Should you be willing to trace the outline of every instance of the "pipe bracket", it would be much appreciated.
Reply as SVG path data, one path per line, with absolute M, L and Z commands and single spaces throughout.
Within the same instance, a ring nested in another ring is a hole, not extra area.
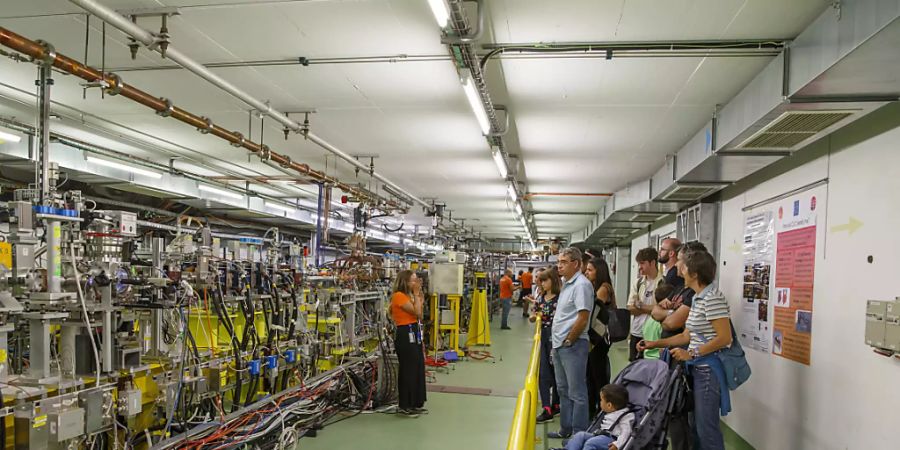
M 271 157 L 271 151 L 268 145 L 263 144 L 259 153 L 259 157 L 261 161 L 268 161 Z
M 284 162 L 280 163 L 281 167 L 286 168 L 290 168 L 292 165 L 292 161 L 290 157 L 285 155 L 283 158 L 284 158 Z
M 109 95 L 114 96 L 119 95 L 122 91 L 124 87 L 124 83 L 119 75 L 110 72 L 107 76 L 111 78 L 113 82 L 106 88 L 106 91 Z
M 44 56 L 37 60 L 43 65 L 52 65 L 55 61 L 57 57 L 57 53 L 54 46 L 48 42 L 41 40 L 35 41 L 43 48 L 44 52 Z
M 198 128 L 198 132 L 199 131 L 203 134 L 208 134 L 212 131 L 213 124 L 211 119 L 207 117 L 201 117 L 201 120 L 203 120 L 205 124 L 205 127 Z
M 245 139 L 243 135 L 238 132 L 233 133 L 237 136 L 237 142 L 233 142 L 230 144 L 234 147 L 243 147 L 245 143 Z
M 169 99 L 160 96 L 160 100 L 166 104 L 166 109 L 159 111 L 157 111 L 157 115 L 164 117 L 170 117 L 174 111 L 174 106 L 173 102 Z

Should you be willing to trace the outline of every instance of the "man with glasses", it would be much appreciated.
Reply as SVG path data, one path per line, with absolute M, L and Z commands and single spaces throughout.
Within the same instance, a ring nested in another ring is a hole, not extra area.
M 548 433 L 550 438 L 567 438 L 576 432 L 586 430 L 589 425 L 589 414 L 587 396 L 586 366 L 589 348 L 587 327 L 590 312 L 593 305 L 594 293 L 591 282 L 581 273 L 581 265 L 582 253 L 578 248 L 568 247 L 560 253 L 557 260 L 558 271 L 563 280 L 563 286 L 558 298 L 557 307 L 552 326 L 552 350 L 551 355 L 555 370 L 557 388 L 560 398 L 560 431 Z

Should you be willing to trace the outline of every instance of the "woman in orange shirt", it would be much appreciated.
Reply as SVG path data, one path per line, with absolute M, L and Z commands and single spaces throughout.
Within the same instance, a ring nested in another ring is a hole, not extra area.
M 428 411 L 423 407 L 426 400 L 425 361 L 420 322 L 422 317 L 424 298 L 421 281 L 412 270 L 404 270 L 397 275 L 391 298 L 391 314 L 396 326 L 396 332 L 394 342 L 399 364 L 398 373 L 399 414 L 403 416 L 415 417 Z

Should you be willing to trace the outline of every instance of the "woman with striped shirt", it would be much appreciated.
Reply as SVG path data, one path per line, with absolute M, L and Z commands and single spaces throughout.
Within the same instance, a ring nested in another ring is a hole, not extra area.
M 726 299 L 713 283 L 716 275 L 716 261 L 707 251 L 690 251 L 685 256 L 679 269 L 685 278 L 685 284 L 696 292 L 686 324 L 686 329 L 682 334 L 659 340 L 639 343 L 639 349 L 672 348 L 671 353 L 675 359 L 686 362 L 691 371 L 693 379 L 694 417 L 700 448 L 704 450 L 724 450 L 724 442 L 719 426 L 719 417 L 730 411 L 730 401 L 723 368 L 716 352 L 731 345 L 732 339 L 729 308 Z

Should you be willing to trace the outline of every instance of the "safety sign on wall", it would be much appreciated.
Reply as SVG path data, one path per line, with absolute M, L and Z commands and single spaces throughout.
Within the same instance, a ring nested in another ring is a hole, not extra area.
M 808 192 L 778 204 L 776 225 L 775 290 L 771 303 L 774 314 L 772 341 L 772 353 L 809 366 L 812 336 L 813 293 L 814 287 L 817 232 L 817 209 L 821 201 L 814 192 Z

